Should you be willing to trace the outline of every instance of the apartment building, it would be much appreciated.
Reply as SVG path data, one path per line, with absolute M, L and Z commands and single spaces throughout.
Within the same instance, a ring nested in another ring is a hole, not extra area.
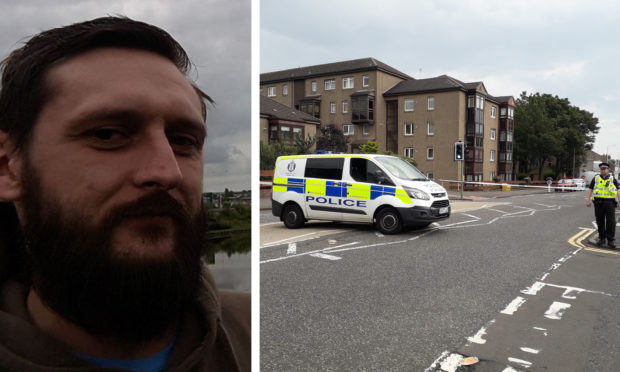
M 509 180 L 513 179 L 512 160 L 515 100 L 509 96 L 495 97 L 488 93 L 482 82 L 465 83 L 446 75 L 425 79 L 416 79 L 373 58 L 360 59 L 261 74 L 261 94 L 289 107 L 293 107 L 320 119 L 321 125 L 334 124 L 339 125 L 350 140 L 349 152 L 356 152 L 359 146 L 369 141 L 376 141 L 381 151 L 389 151 L 415 159 L 418 168 L 430 177 L 455 180 L 460 178 L 461 170 L 468 181 Z M 466 143 L 465 159 L 463 163 L 454 161 L 454 143 L 460 140 Z

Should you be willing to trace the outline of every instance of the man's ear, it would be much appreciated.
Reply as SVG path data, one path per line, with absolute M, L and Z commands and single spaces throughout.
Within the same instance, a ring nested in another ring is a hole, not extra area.
M 16 201 L 22 196 L 22 187 L 20 169 L 21 162 L 17 152 L 13 143 L 6 132 L 0 130 L 0 201 Z

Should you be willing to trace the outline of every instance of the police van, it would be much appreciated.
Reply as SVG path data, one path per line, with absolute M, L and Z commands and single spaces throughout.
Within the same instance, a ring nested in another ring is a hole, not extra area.
M 447 193 L 443 187 L 427 178 L 417 169 L 405 160 L 393 156 L 373 154 L 345 154 L 341 155 L 315 155 L 281 156 L 276 161 L 272 190 L 272 214 L 280 219 L 289 228 L 299 228 L 309 219 L 375 223 L 377 229 L 384 234 L 398 234 L 404 226 L 424 227 L 435 221 L 446 219 L 451 215 L 451 209 Z

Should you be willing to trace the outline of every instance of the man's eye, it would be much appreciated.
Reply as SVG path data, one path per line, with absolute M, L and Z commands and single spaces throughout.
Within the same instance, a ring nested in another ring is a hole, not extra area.
M 110 141 L 124 137 L 124 133 L 116 129 L 110 128 L 98 128 L 100 129 L 96 129 L 91 132 L 92 136 L 99 140 L 104 141 Z
M 170 135 L 169 140 L 171 145 L 178 148 L 189 149 L 199 149 L 201 146 L 200 141 L 193 136 L 189 135 Z

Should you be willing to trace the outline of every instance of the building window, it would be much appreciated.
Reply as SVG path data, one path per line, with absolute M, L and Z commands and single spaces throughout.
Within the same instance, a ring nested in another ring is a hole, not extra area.
M 414 111 L 414 100 L 412 99 L 404 99 L 404 111 L 406 112 L 410 112 Z
M 434 135 L 434 123 L 432 122 L 428 122 L 427 125 L 427 135 L 431 136 Z
M 432 179 L 434 178 L 434 173 L 432 172 L 428 172 L 427 174 L 427 178 Z
M 496 130 L 495 128 L 491 128 L 490 131 L 490 140 L 493 140 L 493 142 L 496 138 Z
M 320 118 L 320 101 L 318 100 L 308 99 L 310 100 L 304 100 L 300 101 L 299 110 L 313 116 L 317 118 Z
M 471 95 L 473 96 L 468 96 L 468 100 L 467 107 L 469 108 L 473 108 L 475 104 L 475 96 Z
M 363 135 L 368 135 L 369 133 L 369 129 L 370 125 L 368 124 L 363 124 Z
M 491 109 L 491 118 L 496 118 L 497 114 L 497 108 L 494 106 L 492 106 Z
M 287 96 L 288 94 L 288 85 L 286 84 L 284 84 L 282 90 L 282 94 L 283 96 Z
M 407 136 L 413 136 L 414 132 L 414 124 L 412 123 L 405 123 L 404 126 L 404 135 Z
M 504 107 L 500 109 L 500 115 L 501 117 L 505 117 L 506 115 L 506 111 L 507 111 L 505 107 Z
M 316 92 L 317 90 L 317 83 L 316 81 L 312 81 L 311 84 L 311 90 L 312 92 Z
M 330 114 L 335 114 L 336 112 L 336 103 L 332 101 L 330 103 Z
M 508 142 L 512 142 L 513 138 L 513 133 L 511 132 L 507 132 L 507 140 Z
M 369 77 L 368 75 L 364 75 L 362 78 L 362 83 L 363 87 L 368 87 L 369 85 Z
M 336 83 L 335 79 L 328 79 L 324 81 L 325 85 L 325 90 L 334 90 L 336 85 Z
M 404 150 L 404 156 L 413 159 L 414 155 L 414 149 L 411 147 L 405 147 Z
M 374 123 L 374 96 L 368 95 L 357 95 L 355 96 L 351 96 L 352 114 L 352 119 L 351 119 L 353 123 Z
M 344 113 L 348 113 L 348 102 L 349 101 L 345 100 L 343 101 L 342 102 L 342 112 Z
M 270 125 L 269 132 L 270 130 L 269 142 L 283 141 L 288 142 L 293 142 L 297 138 L 303 138 L 304 134 L 303 126 L 285 125 Z
M 508 109 L 508 117 L 509 119 L 513 119 L 514 117 L 514 109 L 510 107 Z
M 344 77 L 342 80 L 342 88 L 345 89 L 350 89 L 354 88 L 354 77 Z
M 272 97 L 276 96 L 276 88 L 275 86 L 271 86 L 267 88 L 267 93 L 268 97 Z
M 494 180 L 495 176 L 495 172 L 493 171 L 491 171 L 489 175 L 489 179 L 492 180 Z
M 435 107 L 434 102 L 434 97 L 428 97 L 427 106 L 428 110 L 434 110 Z
M 342 126 L 343 132 L 343 133 L 345 136 L 349 136 L 354 135 L 354 125 L 352 125 L 346 124 Z
M 490 159 L 489 157 L 490 162 L 494 162 L 495 160 L 495 150 L 490 150 Z
M 427 160 L 433 160 L 434 158 L 434 149 L 433 147 L 429 147 L 428 149 L 427 147 Z
M 481 110 L 484 109 L 484 98 L 482 96 L 478 95 L 476 97 L 476 108 L 481 109 Z

